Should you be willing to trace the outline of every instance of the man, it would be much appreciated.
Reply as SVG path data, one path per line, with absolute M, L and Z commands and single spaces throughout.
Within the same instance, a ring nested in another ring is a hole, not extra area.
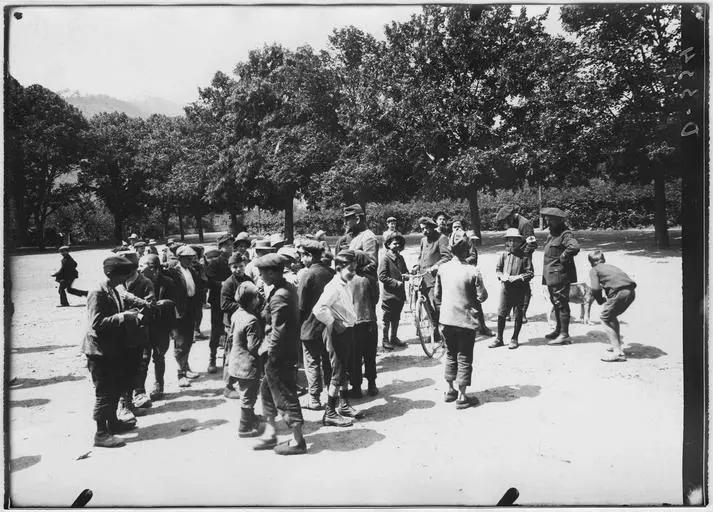
M 233 247 L 233 252 L 237 252 L 246 255 L 248 254 L 248 250 L 250 246 L 250 238 L 248 232 L 240 232 L 235 238 L 232 245 Z
M 94 446 L 110 448 L 124 446 L 124 441 L 111 435 L 125 432 L 135 428 L 135 424 L 122 422 L 115 416 L 121 392 L 121 354 L 125 339 L 125 327 L 127 323 L 136 321 L 137 311 L 127 311 L 115 287 L 125 281 L 132 271 L 132 262 L 121 256 L 111 256 L 103 261 L 103 270 L 106 277 L 95 289 L 89 291 L 87 301 L 87 313 L 88 323 L 87 332 L 82 343 L 82 353 L 86 355 L 88 368 L 95 388 L 95 402 L 93 412 L 93 418 L 96 424 L 96 432 L 94 436 Z
M 299 335 L 299 312 L 296 288 L 284 279 L 283 270 L 284 258 L 276 254 L 269 254 L 259 258 L 255 263 L 265 284 L 271 287 L 262 315 L 266 327 L 264 343 L 266 348 L 265 376 L 261 385 L 261 395 L 266 426 L 265 433 L 254 449 L 259 450 L 274 449 L 275 453 L 282 455 L 293 455 L 306 453 L 306 443 L 302 434 L 303 419 L 297 393 L 296 375 L 297 353 L 297 342 Z M 293 441 L 277 444 L 275 424 L 278 409 L 282 411 L 283 417 L 293 434 Z
M 171 250 L 175 243 L 175 240 L 172 238 L 168 238 L 166 242 L 166 246 L 162 249 L 161 254 L 161 264 L 165 266 L 168 264 L 169 256 L 172 252 Z
M 146 252 L 149 254 L 158 255 L 158 251 L 156 247 L 157 243 L 157 241 L 153 238 L 149 240 L 148 245 Z
M 76 261 L 69 255 L 69 246 L 61 246 L 58 250 L 62 257 L 60 269 L 52 275 L 55 279 L 59 286 L 60 305 L 57 307 L 68 307 L 69 304 L 66 292 L 76 296 L 87 296 L 88 292 L 83 290 L 79 290 L 72 287 L 73 282 L 77 279 L 78 275 Z
M 304 240 L 299 247 L 302 263 L 305 267 L 299 283 L 298 294 L 301 326 L 300 335 L 304 357 L 304 365 L 308 386 L 308 394 L 306 408 L 312 410 L 319 410 L 323 408 L 321 401 L 321 393 L 323 389 L 323 382 L 328 383 L 331 377 L 331 367 L 329 361 L 329 355 L 322 341 L 324 325 L 316 319 L 312 312 L 315 304 L 334 275 L 334 271 L 322 262 L 324 247 L 320 242 L 311 240 Z
M 135 245 L 135 243 L 139 241 L 139 238 L 137 234 L 136 233 L 132 233 L 129 237 L 129 244 L 132 249 Z
M 468 264 L 477 267 L 478 263 L 478 259 L 477 240 L 480 240 L 473 230 L 469 230 L 464 233 L 468 239 L 469 247 L 469 254 L 465 261 Z M 480 326 L 478 332 L 482 335 L 490 337 L 493 336 L 493 332 L 486 326 L 484 313 L 480 302 L 476 301 L 474 305 Z M 457 231 L 455 228 L 454 233 Z
M 361 388 L 363 377 L 367 378 L 369 396 L 375 396 L 378 392 L 376 381 L 377 374 L 376 365 L 376 357 L 378 341 L 378 332 L 376 312 L 376 307 L 379 297 L 379 281 L 375 275 L 365 270 L 372 264 L 370 258 L 364 251 L 355 251 L 356 273 L 349 284 L 351 289 L 356 317 L 354 327 L 354 341 L 348 368 L 351 389 L 348 396 L 355 398 L 362 398 L 362 392 Z M 362 374 L 362 363 L 365 367 Z
M 138 258 L 140 258 L 145 255 L 146 247 L 146 243 L 142 241 L 136 241 L 133 246 Z
M 435 214 L 435 221 L 437 226 L 436 229 L 437 232 L 447 237 L 450 235 L 451 231 L 449 230 L 448 223 L 449 217 L 444 211 L 440 211 Z
M 378 259 L 379 243 L 377 237 L 367 226 L 363 209 L 358 203 L 344 208 L 344 218 L 347 232 L 351 237 L 349 244 L 349 249 L 353 251 L 364 251 L 369 257 L 372 263 L 363 270 L 376 276 L 378 265 Z
M 516 228 L 523 238 L 519 248 L 515 248 L 531 258 L 538 246 L 533 226 L 530 220 L 520 215 L 516 205 L 505 205 L 496 213 L 496 223 L 505 229 Z M 522 321 L 523 324 L 527 323 L 527 311 L 531 298 L 531 288 L 528 281 L 525 287 L 525 295 L 523 304 Z
M 219 249 L 210 250 L 206 252 L 206 264 L 205 268 L 209 291 L 208 302 L 210 304 L 211 318 L 211 328 L 209 344 L 209 361 L 207 372 L 212 374 L 217 372 L 216 361 L 217 352 L 221 338 L 225 333 L 223 325 L 223 313 L 221 309 L 221 293 L 222 283 L 231 276 L 231 272 L 229 262 L 230 253 L 232 248 L 232 239 L 229 235 L 224 235 L 218 239 Z
M 178 264 L 169 270 L 169 275 L 176 284 L 176 307 L 177 315 L 176 326 L 173 331 L 174 343 L 174 352 L 178 367 L 177 377 L 179 387 L 191 387 L 190 379 L 199 377 L 198 373 L 191 371 L 189 365 L 189 354 L 193 343 L 195 316 L 197 308 L 200 304 L 199 287 L 198 289 L 199 277 L 193 266 L 193 261 L 198 256 L 190 246 L 184 245 L 177 250 Z
M 280 233 L 273 233 L 269 237 L 270 246 L 276 251 L 277 251 L 286 244 L 286 240 L 284 236 Z
M 397 229 L 397 220 L 395 217 L 391 216 L 387 218 L 387 229 L 383 232 L 382 236 L 382 240 L 385 246 L 387 240 L 391 237 L 397 235 L 401 235 Z
M 548 345 L 557 345 L 570 344 L 569 329 L 570 316 L 569 299 L 569 284 L 577 281 L 576 267 L 574 261 L 574 257 L 580 250 L 578 243 L 571 231 L 566 228 L 565 222 L 566 214 L 558 208 L 544 208 L 540 211 L 549 227 L 549 235 L 543 250 L 543 277 L 542 284 L 547 284 L 550 299 L 554 307 L 556 319 L 556 329 L 544 337 L 550 340 Z
M 433 219 L 423 216 L 419 220 L 419 226 L 423 235 L 420 244 L 418 264 L 414 268 L 415 272 L 425 272 L 421 284 L 420 291 L 427 299 L 426 304 L 432 314 L 434 338 L 440 339 L 438 325 L 440 302 L 434 294 L 435 277 L 438 271 L 439 266 L 453 258 L 449 249 L 448 238 L 436 230 L 437 224 Z

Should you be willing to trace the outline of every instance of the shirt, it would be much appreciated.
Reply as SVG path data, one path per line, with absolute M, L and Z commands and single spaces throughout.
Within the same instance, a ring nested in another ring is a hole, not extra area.
M 633 289 L 636 288 L 636 284 L 627 274 L 617 267 L 613 265 L 605 263 L 599 263 L 590 269 L 591 288 L 595 297 L 601 297 L 601 290 L 603 289 L 608 297 L 615 293 L 620 289 L 629 288 Z
M 342 332 L 345 328 L 354 326 L 357 318 L 353 303 L 353 298 L 351 290 L 347 283 L 346 284 L 337 273 L 325 287 L 323 292 L 313 309 L 314 316 L 321 322 L 329 327 L 336 322 L 338 331 Z
M 182 273 L 186 283 L 187 295 L 188 297 L 192 297 L 195 295 L 196 289 L 195 283 L 193 279 L 192 275 L 189 269 L 183 267 L 183 266 L 179 265 L 179 268 Z

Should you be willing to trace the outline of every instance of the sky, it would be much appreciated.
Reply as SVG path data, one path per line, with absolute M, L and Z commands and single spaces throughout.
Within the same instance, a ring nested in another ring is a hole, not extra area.
M 275 42 L 292 49 L 307 43 L 318 50 L 327 48 L 329 35 L 334 28 L 353 25 L 382 40 L 384 25 L 394 21 L 405 21 L 420 11 L 420 6 L 220 6 L 28 7 L 13 9 L 23 14 L 19 20 L 11 14 L 9 32 L 9 72 L 23 85 L 40 84 L 56 92 L 67 89 L 85 94 L 104 94 L 125 100 L 158 97 L 183 105 L 196 99 L 198 87 L 206 87 L 217 70 L 231 75 L 236 63 L 247 58 L 249 50 Z M 552 6 L 547 23 L 549 31 L 559 32 L 559 6 Z M 528 15 L 540 14 L 546 6 L 529 6 Z

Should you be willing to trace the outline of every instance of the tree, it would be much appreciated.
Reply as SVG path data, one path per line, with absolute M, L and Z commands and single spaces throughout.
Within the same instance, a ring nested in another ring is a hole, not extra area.
M 681 68 L 679 53 L 680 39 L 680 6 L 660 4 L 604 5 L 562 6 L 561 17 L 564 27 L 578 36 L 584 55 L 585 78 L 597 84 L 606 93 L 596 103 L 586 104 L 597 114 L 599 131 L 605 134 L 600 137 L 603 167 L 608 176 L 615 180 L 653 182 L 655 201 L 655 232 L 657 247 L 662 248 L 668 247 L 666 215 L 665 180 L 678 167 L 677 163 L 680 159 L 678 118 L 682 103 L 681 97 L 674 93 Z
M 130 118 L 125 113 L 100 113 L 91 119 L 89 135 L 90 153 L 80 172 L 80 182 L 102 199 L 114 218 L 114 239 L 119 244 L 124 237 L 126 223 L 132 218 L 143 216 L 142 209 L 146 206 L 148 197 L 146 184 L 150 174 L 142 164 L 140 156 L 140 147 L 148 132 L 145 122 L 139 118 Z
M 24 242 L 31 220 L 37 233 L 39 247 L 44 247 L 44 230 L 47 217 L 56 209 L 72 200 L 78 188 L 67 183 L 60 186 L 58 179 L 77 169 L 78 164 L 85 151 L 85 132 L 88 124 L 79 111 L 53 92 L 39 85 L 32 85 L 24 89 L 13 79 L 6 76 L 6 116 L 8 136 L 5 143 L 8 169 L 12 176 L 12 185 L 20 238 Z

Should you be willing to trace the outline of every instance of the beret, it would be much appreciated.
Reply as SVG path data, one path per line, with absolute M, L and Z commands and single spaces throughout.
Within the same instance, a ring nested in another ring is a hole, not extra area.
M 224 234 L 217 239 L 217 245 L 219 246 L 223 244 L 223 243 L 230 242 L 232 243 L 232 237 L 228 234 Z
M 208 258 L 215 258 L 220 256 L 221 254 L 220 250 L 216 249 L 210 249 L 205 253 L 205 257 Z
M 65 251 L 69 251 L 69 246 L 68 246 L 65 245 L 58 248 L 58 252 Z
M 418 218 L 418 223 L 421 224 L 434 226 L 437 226 L 436 222 L 431 218 L 429 217 L 424 217 L 426 216 Z
M 113 273 L 122 271 L 126 272 L 130 272 L 134 265 L 131 261 L 122 256 L 110 256 L 103 261 L 103 270 L 106 275 L 109 275 Z
M 495 218 L 496 222 L 500 222 L 502 221 L 509 216 L 515 211 L 515 206 L 513 205 L 507 205 L 500 208 L 500 209 L 497 213 Z
M 134 247 L 145 247 L 146 245 L 146 243 L 142 241 L 141 241 L 134 243 Z
M 250 238 L 248 233 L 243 231 L 244 232 L 240 232 L 235 238 L 235 242 L 249 242 Z
M 182 245 L 177 249 L 176 254 L 179 257 L 190 257 L 197 256 L 197 254 L 195 250 L 190 246 L 186 245 Z
M 259 295 L 259 291 L 255 284 L 250 281 L 242 281 L 238 286 L 236 290 L 234 298 L 239 303 L 241 299 L 250 300 Z
M 322 243 L 316 241 L 314 240 L 306 239 L 301 242 L 300 247 L 301 252 L 307 252 L 313 254 L 322 252 L 325 249 Z
M 236 252 L 231 255 L 228 262 L 230 266 L 231 265 L 242 263 L 246 261 L 246 259 L 244 255 Z
M 549 208 L 544 208 L 540 210 L 540 214 L 543 215 L 551 216 L 555 217 L 566 218 L 566 213 L 560 209 L 555 207 L 547 207 Z
M 393 233 L 388 236 L 387 237 L 384 243 L 385 246 L 388 246 L 393 240 L 397 240 L 398 241 L 400 245 L 405 246 L 405 239 L 401 234 L 397 233 Z
M 282 246 L 277 252 L 278 255 L 285 256 L 292 260 L 293 262 L 299 260 L 299 255 L 297 251 L 294 247 Z
M 285 244 L 286 240 L 282 234 L 276 233 L 271 235 L 270 234 L 269 240 L 270 246 L 274 248 L 278 248 L 283 245 Z
M 503 237 L 506 238 L 524 238 L 519 232 L 517 228 L 510 228 L 508 229 L 507 229 Z
M 395 222 L 398 220 L 395 217 L 391 216 L 387 218 L 386 222 Z
M 363 209 L 362 209 L 361 205 L 357 204 L 353 204 L 355 205 L 351 205 L 344 208 L 344 212 L 343 216 L 348 217 L 354 215 L 363 215 L 364 213 Z
M 275 253 L 271 253 L 269 254 L 263 255 L 255 260 L 254 264 L 258 269 L 263 268 L 279 268 L 283 266 L 285 261 L 284 257 Z
M 354 250 L 348 249 L 346 249 L 339 252 L 336 257 L 350 262 L 355 261 L 356 258 L 356 254 Z

